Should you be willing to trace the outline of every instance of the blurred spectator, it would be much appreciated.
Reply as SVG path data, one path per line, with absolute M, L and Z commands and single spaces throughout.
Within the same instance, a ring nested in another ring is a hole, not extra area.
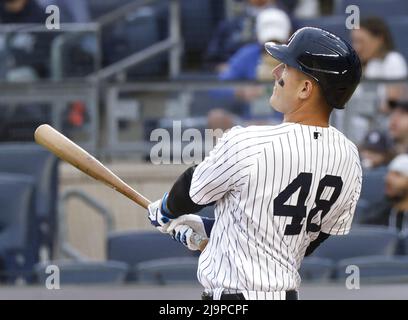
M 7 81 L 16 82 L 21 82 L 34 81 L 40 78 L 47 78 L 49 74 L 50 45 L 53 35 L 49 33 L 43 32 L 34 33 L 26 31 L 29 28 L 21 28 L 17 27 L 15 32 L 2 33 L 4 46 L 1 48 L 5 70 L 3 76 Z M 3 111 L 0 117 L 1 126 L 0 135 L 0 140 L 5 141 L 32 141 L 34 128 L 40 123 L 48 122 L 50 116 L 49 107 L 37 104 L 29 104 L 7 105 L 2 108 Z M 44 24 L 47 18 L 45 11 L 35 0 L 6 0 L 0 2 L 0 23 L 5 24 L 25 24 L 29 23 Z
M 373 130 L 368 133 L 359 149 L 360 149 L 361 159 L 362 165 L 364 169 L 368 170 L 384 166 L 387 166 L 393 157 L 392 148 L 392 144 L 390 138 L 383 132 L 377 130 Z
M 404 81 L 404 82 L 387 83 L 387 84 L 380 86 L 380 90 L 379 94 L 382 100 L 379 110 L 382 114 L 389 115 L 391 112 L 390 101 L 392 104 L 392 101 L 408 100 L 408 83 Z
M 273 7 L 277 7 L 277 0 L 246 0 L 246 5 L 242 14 L 230 20 L 222 21 L 217 28 L 217 29 L 208 46 L 205 56 L 205 61 L 215 68 L 218 71 L 222 71 L 229 58 L 239 49 L 246 44 L 256 41 L 255 28 L 255 24 L 256 18 L 259 13 L 267 8 Z
M 361 20 L 360 29 L 354 29 L 351 35 L 353 47 L 354 47 L 360 58 L 363 65 L 363 74 L 366 79 L 397 79 L 406 78 L 408 74 L 407 65 L 405 59 L 400 53 L 395 51 L 394 42 L 390 31 L 387 25 L 381 18 L 376 17 L 372 17 Z
M 388 104 L 392 111 L 391 112 L 389 120 L 389 132 L 394 142 L 395 146 L 395 151 L 399 154 L 408 152 L 408 100 L 401 101 L 395 100 L 389 100 Z
M 393 80 L 406 78 L 408 74 L 406 62 L 402 55 L 394 50 L 394 43 L 389 28 L 381 18 L 373 17 L 361 20 L 360 29 L 352 30 L 351 35 L 352 43 L 360 58 L 363 65 L 363 76 L 368 79 L 380 79 Z M 370 127 L 379 128 L 388 132 L 388 107 L 386 101 L 400 95 L 401 91 L 398 84 L 394 83 L 385 85 L 366 82 L 362 82 L 358 87 L 349 103 L 353 107 L 349 108 L 351 113 L 349 117 L 349 124 L 347 124 L 344 118 L 344 113 L 336 113 L 336 124 L 340 129 L 344 126 L 350 128 L 347 132 L 349 138 L 353 141 L 359 144 Z
M 296 5 L 294 8 L 293 13 L 296 18 L 303 18 L 301 19 L 318 17 L 320 14 L 320 5 L 318 0 L 298 0 L 296 1 Z
M 61 23 L 87 23 L 91 21 L 89 9 L 89 5 L 88 0 L 37 0 L 40 5 L 45 8 L 50 5 L 56 5 L 60 10 L 60 15 L 61 15 L 60 19 Z
M 19 31 L 14 33 L 8 33 L 6 42 L 8 44 L 2 49 L 6 52 L 7 68 L 5 78 L 9 81 L 31 81 L 40 78 L 44 78 L 48 76 L 48 69 L 50 44 L 50 40 L 52 36 L 46 33 L 31 33 Z M 40 7 L 35 0 L 6 0 L 0 4 L 0 22 L 4 24 L 41 23 L 45 23 L 47 16 L 44 9 Z
M 257 42 L 245 46 L 236 52 L 229 60 L 224 71 L 220 73 L 219 79 L 224 81 L 243 80 L 273 80 L 272 70 L 277 66 L 278 62 L 265 52 L 264 47 L 265 42 L 272 41 L 279 43 L 286 43 L 291 33 L 291 23 L 289 18 L 286 13 L 282 10 L 274 8 L 269 8 L 259 13 L 256 23 Z M 263 87 L 257 86 L 245 86 L 232 90 L 227 90 L 217 91 L 217 95 L 230 95 L 244 102 L 249 102 L 261 96 L 265 93 Z M 230 124 L 234 122 L 230 113 L 219 109 L 210 112 L 209 117 L 209 128 L 220 128 L 224 130 L 230 128 Z M 249 115 L 249 110 L 245 110 L 237 116 L 246 117 Z M 250 108 L 246 106 L 246 109 Z
M 400 230 L 408 230 L 408 154 L 398 155 L 394 160 L 392 160 L 389 166 L 385 181 L 385 199 L 380 203 L 375 203 L 369 211 L 371 215 L 368 215 L 360 222 L 364 224 L 371 224 L 386 225 L 391 227 L 395 227 Z
M 47 17 L 45 11 L 35 0 L 3 0 L 0 5 L 0 23 L 45 23 Z
M 245 46 L 238 50 L 229 60 L 224 71 L 219 74 L 219 79 L 224 80 L 273 80 L 272 69 L 279 63 L 264 51 L 264 44 L 269 41 L 273 41 L 279 43 L 286 43 L 290 35 L 291 29 L 291 23 L 289 18 L 285 12 L 279 9 L 270 8 L 263 11 L 259 14 L 256 22 L 257 42 L 252 43 Z

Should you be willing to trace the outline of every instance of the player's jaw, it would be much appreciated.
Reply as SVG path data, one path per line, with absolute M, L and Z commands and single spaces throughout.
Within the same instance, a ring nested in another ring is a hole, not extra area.
M 273 69 L 272 73 L 275 79 L 272 96 L 271 96 L 269 101 L 271 106 L 276 110 L 285 114 L 291 111 L 292 106 L 294 106 L 295 102 L 294 91 L 295 93 L 294 82 L 294 78 L 295 70 L 285 64 L 281 63 Z

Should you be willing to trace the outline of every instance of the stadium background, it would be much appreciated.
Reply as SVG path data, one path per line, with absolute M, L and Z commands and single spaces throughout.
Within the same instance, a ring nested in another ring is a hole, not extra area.
M 40 123 L 49 123 L 96 156 L 127 182 L 151 200 L 159 198 L 186 167 L 182 165 L 151 165 L 149 133 L 156 128 L 167 128 L 171 133 L 173 121 L 181 121 L 182 129 L 197 128 L 203 131 L 208 127 L 208 114 L 214 108 L 226 108 L 235 102 L 207 94 L 221 88 L 228 90 L 254 84 L 265 89 L 265 94 L 248 104 L 254 112 L 250 123 L 277 122 L 280 118 L 268 108 L 268 89 L 274 84 L 269 81 L 240 80 L 220 83 L 213 65 L 206 54 L 210 42 L 221 22 L 238 17 L 245 11 L 245 1 L 231 0 L 84 0 L 70 1 L 78 11 L 63 7 L 64 1 L 38 0 L 39 6 L 59 5 L 62 24 L 60 30 L 48 30 L 40 18 L 26 21 L 0 21 L 0 103 L 2 110 L 0 117 L 0 238 L 1 276 L 0 299 L 15 298 L 52 298 L 199 299 L 201 288 L 194 276 L 198 257 L 157 232 L 149 225 L 145 211 L 127 199 L 58 160 L 33 143 L 33 132 Z M 353 233 L 346 239 L 333 241 L 304 263 L 301 297 L 308 299 L 333 299 L 408 298 L 408 236 L 386 227 L 359 226 L 359 219 L 367 205 L 382 193 L 384 173 L 364 185 L 364 201 L 358 210 Z M 278 5 L 290 14 L 293 31 L 302 26 L 321 26 L 349 40 L 350 32 L 345 26 L 347 4 L 357 4 L 362 16 L 381 16 L 389 25 L 398 51 L 408 60 L 408 2 L 398 0 L 334 0 L 307 1 L 281 0 Z M 351 100 L 343 114 L 336 113 L 331 122 L 359 145 L 368 130 L 385 127 L 384 115 L 378 111 L 381 100 L 379 87 L 396 82 L 382 79 L 370 80 L 363 79 L 358 96 Z M 347 290 L 345 286 L 345 268 L 351 264 L 359 265 L 361 270 L 361 290 Z M 46 269 L 51 263 L 60 266 L 61 290 L 46 290 L 45 285 L 47 276 Z M 212 216 L 211 208 L 202 214 Z

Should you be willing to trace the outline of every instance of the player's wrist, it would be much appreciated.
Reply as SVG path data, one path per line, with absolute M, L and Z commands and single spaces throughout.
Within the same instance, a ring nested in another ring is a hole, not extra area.
M 168 193 L 166 192 L 163 197 L 161 202 L 160 211 L 161 213 L 164 217 L 170 219 L 168 220 L 174 219 L 176 218 L 173 213 L 169 210 L 167 203 L 168 197 Z

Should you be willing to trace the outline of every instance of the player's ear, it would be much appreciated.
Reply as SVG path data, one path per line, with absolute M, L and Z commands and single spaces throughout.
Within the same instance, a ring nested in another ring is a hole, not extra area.
M 301 100 L 305 100 L 309 98 L 312 95 L 314 84 L 311 80 L 307 79 L 303 79 L 300 83 L 300 86 L 298 95 Z

